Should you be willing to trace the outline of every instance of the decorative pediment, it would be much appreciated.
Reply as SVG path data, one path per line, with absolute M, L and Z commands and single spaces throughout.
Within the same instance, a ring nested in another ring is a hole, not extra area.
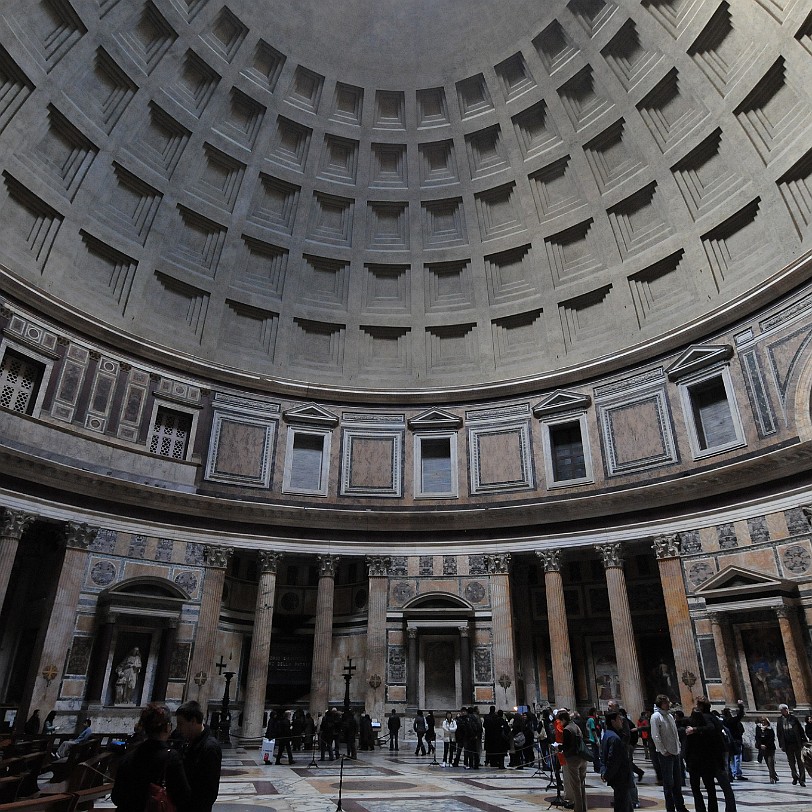
M 454 414 L 438 408 L 432 408 L 407 421 L 408 427 L 414 431 L 418 430 L 457 429 L 461 427 L 463 422 L 462 418 Z
M 330 427 L 334 427 L 338 425 L 339 419 L 337 415 L 315 404 L 308 404 L 290 409 L 283 412 L 283 418 L 288 423 L 316 425 Z
M 591 405 L 591 397 L 575 392 L 564 390 L 557 390 L 548 394 L 538 403 L 532 409 L 534 415 L 538 418 L 564 411 L 577 410 L 585 410 Z
M 733 348 L 729 345 L 696 345 L 687 349 L 666 371 L 669 380 L 673 381 L 704 368 L 728 361 L 733 355 Z
M 797 594 L 797 583 L 775 576 L 754 571 L 733 565 L 727 567 L 703 583 L 695 592 L 696 596 L 704 598 L 707 604 L 727 603 L 757 599 L 774 598 L 784 595 Z

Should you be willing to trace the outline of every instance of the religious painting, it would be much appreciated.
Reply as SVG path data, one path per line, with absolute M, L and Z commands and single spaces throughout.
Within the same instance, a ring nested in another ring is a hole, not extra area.
M 589 665 L 592 681 L 593 689 L 592 693 L 596 700 L 594 704 L 602 710 L 606 710 L 610 700 L 621 701 L 619 675 L 614 645 L 612 639 L 594 639 L 589 642 Z
M 649 635 L 641 637 L 639 643 L 639 652 L 645 691 L 645 696 L 648 706 L 652 706 L 656 696 L 662 694 L 668 696 L 672 703 L 680 703 L 679 682 L 673 655 L 673 649 L 670 637 L 667 632 L 656 635 Z
M 755 703 L 760 710 L 775 710 L 782 702 L 792 707 L 796 704 L 784 649 L 778 625 L 765 623 L 738 627 L 739 634 Z

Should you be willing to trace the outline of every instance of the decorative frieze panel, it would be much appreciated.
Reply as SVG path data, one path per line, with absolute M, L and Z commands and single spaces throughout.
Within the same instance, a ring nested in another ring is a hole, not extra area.
M 361 496 L 394 498 L 401 497 L 403 492 L 403 453 L 404 431 L 374 431 L 345 428 L 342 435 L 342 466 L 340 496 Z
M 529 489 L 534 488 L 534 477 L 529 423 L 524 422 L 516 424 L 469 429 L 470 481 L 472 494 Z
M 145 370 L 130 369 L 120 413 L 117 434 L 118 438 L 133 442 L 137 441 L 145 406 L 149 392 L 150 376 Z
M 614 403 L 602 403 L 597 406 L 598 417 L 605 452 L 604 457 L 607 475 L 614 476 L 677 462 L 678 457 L 666 395 L 664 388 Z
M 51 411 L 52 416 L 66 422 L 71 422 L 74 416 L 84 380 L 90 361 L 90 351 L 84 348 L 71 343 L 66 354 L 59 379 Z

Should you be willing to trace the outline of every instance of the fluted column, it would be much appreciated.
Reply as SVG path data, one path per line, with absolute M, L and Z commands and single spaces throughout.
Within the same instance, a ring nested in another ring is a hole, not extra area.
M 678 534 L 671 534 L 654 537 L 653 546 L 658 564 L 675 664 L 679 682 L 680 698 L 682 706 L 686 711 L 693 708 L 695 695 L 705 694 L 700 678 L 700 671 L 692 625 L 687 600 L 680 555 L 680 540 Z
M 388 570 L 391 560 L 389 556 L 368 556 L 366 560 L 369 575 L 368 604 L 366 675 L 367 690 L 365 704 L 366 712 L 373 718 L 383 719 L 384 713 L 386 662 L 386 617 L 388 597 Z
M 725 703 L 732 706 L 736 704 L 736 692 L 730 665 L 730 652 L 727 629 L 728 622 L 725 616 L 720 613 L 714 612 L 709 614 L 717 657 L 724 698 Z
M 516 628 L 522 676 L 524 685 L 524 701 L 531 709 L 538 696 L 538 691 L 534 659 L 532 612 L 519 610 L 516 614 Z M 528 568 L 523 566 L 514 569 L 513 575 L 519 603 L 529 608 L 532 600 L 529 590 Z
M 275 552 L 261 551 L 257 554 L 260 574 L 255 606 L 254 622 L 243 715 L 242 734 L 239 741 L 245 746 L 257 746 L 261 744 L 271 641 L 277 568 L 282 555 Z
M 789 674 L 795 697 L 795 706 L 809 707 L 810 703 L 809 682 L 809 666 L 800 643 L 800 631 L 795 610 L 791 606 L 783 605 L 775 609 L 778 620 L 785 652 Z
M 460 638 L 460 660 L 461 692 L 462 704 L 467 706 L 473 702 L 473 690 L 472 667 L 469 625 L 458 626 Z
M 310 711 L 314 719 L 318 718 L 318 713 L 324 713 L 329 699 L 329 681 L 332 658 L 332 636 L 335 572 L 340 557 L 332 555 L 318 555 L 319 575 L 311 678 Z
M 206 714 L 214 676 L 215 647 L 226 572 L 234 548 L 216 545 L 204 545 L 205 577 L 202 592 L 202 597 L 185 697 L 198 700 Z M 199 675 L 205 675 L 205 683 L 199 687 L 194 679 Z
M 622 700 L 629 714 L 639 714 L 644 708 L 644 696 L 626 584 L 620 543 L 596 545 L 604 566 L 608 590 L 611 618 Z
M 569 708 L 576 708 L 576 703 L 570 642 L 561 571 L 562 551 L 558 549 L 537 551 L 537 555 L 542 563 L 544 568 L 550 643 L 550 653 L 556 705 Z
M 492 612 L 492 641 L 494 677 L 497 683 L 495 706 L 510 711 L 516 706 L 516 683 L 515 650 L 511 596 L 510 575 L 511 555 L 507 553 L 486 556 L 490 577 Z M 503 685 L 500 681 L 505 676 L 510 684 L 505 681 Z
M 406 698 L 407 712 L 413 712 L 419 706 L 418 685 L 419 655 L 418 651 L 417 628 L 408 627 L 407 630 L 407 651 L 406 674 L 407 679 L 406 694 Z
M 67 653 L 71 645 L 76 619 L 76 613 L 87 557 L 87 549 L 96 536 L 99 528 L 71 522 L 65 527 L 65 541 L 66 547 L 55 597 L 48 624 L 32 691 L 30 708 L 53 709 L 58 698 Z M 46 672 L 51 678 L 42 677 Z M 28 718 L 26 710 L 22 718 Z
M 0 610 L 2 610 L 21 537 L 31 522 L 35 519 L 33 515 L 10 509 L 5 509 L 0 526 Z

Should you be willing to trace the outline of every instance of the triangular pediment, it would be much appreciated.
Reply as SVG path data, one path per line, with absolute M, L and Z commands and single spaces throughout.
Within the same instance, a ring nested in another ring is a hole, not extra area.
M 463 423 L 462 417 L 438 408 L 432 408 L 416 416 L 408 421 L 408 425 L 412 430 L 425 429 L 458 429 Z
M 733 565 L 725 568 L 698 587 L 695 592 L 696 596 L 705 598 L 706 602 L 731 601 L 760 597 L 774 596 L 782 594 L 791 594 L 797 591 L 797 583 L 776 576 L 754 571 L 738 566 Z
M 287 423 L 306 424 L 333 427 L 338 425 L 339 419 L 337 415 L 315 404 L 307 404 L 305 405 L 292 408 L 283 412 L 283 418 Z
M 733 348 L 729 345 L 695 345 L 687 349 L 666 371 L 668 378 L 673 381 L 699 370 L 708 367 L 728 361 L 733 356 Z
M 585 410 L 591 405 L 591 397 L 580 393 L 564 390 L 557 390 L 548 394 L 532 408 L 534 416 L 540 417 L 565 411 L 574 410 Z

